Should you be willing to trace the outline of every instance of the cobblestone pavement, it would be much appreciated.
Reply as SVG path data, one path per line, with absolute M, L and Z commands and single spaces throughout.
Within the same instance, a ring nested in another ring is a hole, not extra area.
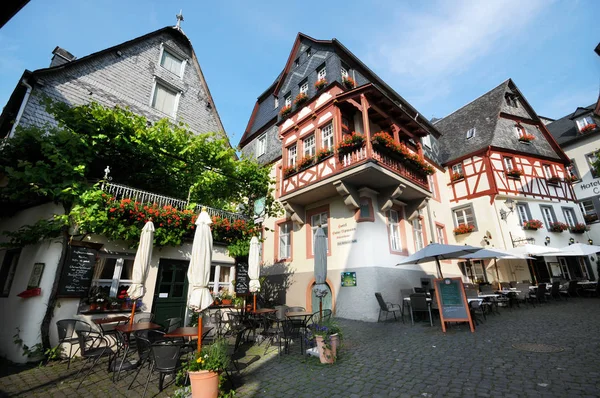
M 400 322 L 373 323 L 339 320 L 344 332 L 344 342 L 336 365 L 321 365 L 317 358 L 300 355 L 299 347 L 292 347 L 289 355 L 277 356 L 277 347 L 271 347 L 265 356 L 265 345 L 255 346 L 241 362 L 250 362 L 236 379 L 236 397 L 409 397 L 600 397 L 600 299 L 571 299 L 567 302 L 554 302 L 537 308 L 501 309 L 501 315 L 492 315 L 472 334 L 465 325 L 454 325 L 444 335 L 437 320 L 433 328 L 426 323 L 418 323 L 414 326 Z M 98 371 L 77 391 L 72 376 L 81 364 L 76 362 L 68 372 L 65 364 L 29 369 L 3 366 L 0 372 L 0 389 L 12 396 L 44 396 L 55 397 L 78 396 L 141 396 L 143 386 L 127 392 L 126 387 L 133 377 L 129 374 L 115 386 L 104 369 Z M 560 352 L 533 352 L 515 348 L 520 344 L 542 344 L 560 348 Z M 148 396 L 157 393 L 157 382 L 153 379 Z M 173 385 L 158 396 L 173 396 Z M 145 382 L 145 372 L 137 379 Z

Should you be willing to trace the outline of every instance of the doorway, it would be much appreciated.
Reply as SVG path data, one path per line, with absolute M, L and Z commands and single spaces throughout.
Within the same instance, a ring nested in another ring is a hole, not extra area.
M 563 257 L 558 257 L 558 259 L 563 277 L 563 278 L 567 280 L 571 280 L 571 274 L 570 274 L 568 265 L 566 259 Z
M 322 306 L 323 310 L 328 309 L 332 310 L 332 296 L 331 289 L 327 283 L 327 286 L 328 292 L 326 296 L 322 298 Z M 317 297 L 312 289 L 315 285 L 314 283 L 311 288 L 311 305 L 312 303 L 311 309 L 313 313 L 318 312 L 319 310 L 319 305 L 320 301 L 319 297 Z
M 152 311 L 155 315 L 154 322 L 162 325 L 167 318 L 179 317 L 184 319 L 186 309 L 188 285 L 187 274 L 189 263 L 188 261 L 180 260 L 160 259 Z

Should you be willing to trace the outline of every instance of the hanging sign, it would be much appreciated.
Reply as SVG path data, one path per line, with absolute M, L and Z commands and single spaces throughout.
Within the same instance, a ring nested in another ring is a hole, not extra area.
M 443 278 L 434 280 L 434 287 L 439 310 L 441 323 L 443 332 L 446 332 L 446 322 L 468 322 L 470 327 L 471 332 L 474 332 L 474 328 L 465 291 L 464 286 L 460 277 L 453 278 Z

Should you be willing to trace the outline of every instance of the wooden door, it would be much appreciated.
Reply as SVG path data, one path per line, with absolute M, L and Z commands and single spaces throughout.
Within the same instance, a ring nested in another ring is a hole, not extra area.
M 169 318 L 178 317 L 184 319 L 186 307 L 188 286 L 187 273 L 189 262 L 182 260 L 161 259 L 160 261 L 153 303 L 153 309 L 152 311 L 155 315 L 155 323 L 163 325 L 165 320 Z

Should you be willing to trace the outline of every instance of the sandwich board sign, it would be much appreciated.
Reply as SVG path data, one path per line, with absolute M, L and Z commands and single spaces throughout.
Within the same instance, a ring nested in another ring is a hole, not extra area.
M 443 332 L 446 332 L 446 322 L 468 322 L 470 327 L 471 332 L 474 332 L 474 327 L 463 283 L 460 277 L 442 278 L 434 280 L 434 285 L 440 316 L 441 323 Z

